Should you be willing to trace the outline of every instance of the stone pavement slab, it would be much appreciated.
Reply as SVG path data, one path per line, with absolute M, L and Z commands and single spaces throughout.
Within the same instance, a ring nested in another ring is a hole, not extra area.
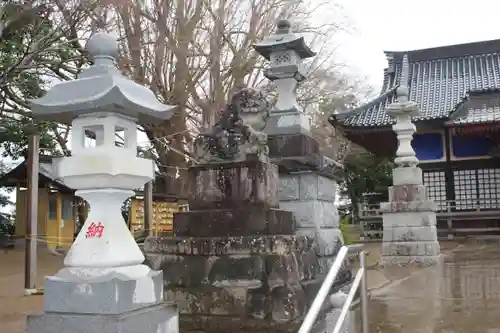
M 464 244 L 454 251 L 445 255 L 441 264 L 423 269 L 400 281 L 373 292 L 369 305 L 370 317 L 370 332 L 399 333 L 425 333 L 429 332 L 452 333 L 487 333 L 500 332 L 500 321 L 498 317 L 500 310 L 500 248 L 496 245 Z

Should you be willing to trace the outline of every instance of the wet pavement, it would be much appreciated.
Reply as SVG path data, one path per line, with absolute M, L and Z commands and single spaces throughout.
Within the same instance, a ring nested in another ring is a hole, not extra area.
M 424 269 L 397 269 L 382 271 L 368 270 L 368 283 L 371 289 L 371 298 L 369 306 L 370 333 L 500 333 L 500 242 L 495 244 L 466 244 L 462 245 L 450 244 L 441 265 Z M 0 288 L 0 304 L 9 304 L 9 308 L 0 306 L 0 333 L 25 333 L 25 315 L 29 312 L 38 312 L 42 310 L 43 296 L 22 297 L 22 251 L 12 251 L 8 254 L 0 253 Z M 46 254 L 39 254 L 39 283 L 45 275 L 52 274 L 60 268 L 62 258 Z M 332 332 L 337 315 L 333 314 L 327 318 L 327 332 Z M 353 313 L 355 330 L 350 330 L 349 333 L 360 333 L 359 324 L 359 313 Z M 381 245 L 373 244 L 369 249 L 374 257 L 372 261 L 377 260 L 376 249 Z M 447 243 L 442 243 L 442 248 L 446 251 Z
M 464 244 L 452 252 L 445 255 L 441 264 L 434 267 L 422 269 L 409 276 L 381 289 L 373 291 L 369 305 L 370 333 L 439 333 L 500 333 L 500 244 L 483 245 L 479 244 Z M 355 323 L 359 323 L 359 314 L 355 314 Z M 359 327 L 354 332 L 360 332 Z

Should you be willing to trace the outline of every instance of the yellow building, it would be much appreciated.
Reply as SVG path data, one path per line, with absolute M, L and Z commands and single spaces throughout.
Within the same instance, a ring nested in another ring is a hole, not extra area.
M 172 235 L 173 231 L 173 219 L 174 213 L 188 210 L 188 205 L 186 200 L 170 200 L 157 198 L 153 198 L 152 227 L 152 234 L 156 236 L 163 236 Z M 138 196 L 132 199 L 129 211 L 129 221 L 128 221 L 130 230 L 135 234 L 141 231 L 144 231 L 145 216 L 144 209 L 144 201 L 142 196 Z
M 72 244 L 77 227 L 77 221 L 83 223 L 87 217 L 88 208 L 84 200 L 74 195 L 75 191 L 69 188 L 53 176 L 51 156 L 40 155 L 39 176 L 37 239 L 51 249 L 62 248 L 69 248 Z M 188 207 L 185 193 L 187 188 L 182 180 L 174 180 L 168 179 L 169 182 L 175 182 L 170 188 L 177 189 L 179 193 L 154 193 L 153 198 L 153 222 L 152 227 L 153 235 L 172 235 L 173 213 L 181 211 L 186 211 Z M 0 187 L 16 188 L 16 217 L 15 221 L 17 238 L 26 238 L 26 225 L 28 208 L 27 195 L 27 162 L 23 162 L 0 178 Z M 128 225 L 134 235 L 139 237 L 144 234 L 144 204 L 143 197 L 144 193 L 137 191 L 129 209 Z M 165 182 L 166 180 L 161 177 L 157 177 L 156 181 Z
M 84 200 L 75 196 L 73 190 L 65 186 L 62 182 L 58 181 L 53 177 L 51 157 L 40 155 L 39 176 L 37 239 L 41 242 L 47 244 L 48 247 L 54 249 L 59 247 L 63 248 L 67 248 L 71 246 L 76 230 L 76 225 L 77 219 L 85 220 L 88 211 Z M 23 238 L 26 236 L 27 206 L 27 163 L 24 161 L 12 170 L 0 178 L 0 187 L 14 187 L 16 190 L 16 216 L 15 221 L 17 238 Z

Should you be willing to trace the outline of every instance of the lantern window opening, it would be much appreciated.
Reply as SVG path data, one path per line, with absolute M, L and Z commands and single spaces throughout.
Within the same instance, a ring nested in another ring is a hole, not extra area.
M 104 145 L 104 126 L 102 125 L 89 125 L 83 127 L 84 131 L 84 136 L 83 147 L 86 148 L 95 148 Z
M 115 142 L 115 146 L 118 147 L 122 147 L 129 148 L 130 146 L 130 142 L 126 142 L 131 140 L 127 140 L 128 137 L 125 128 L 121 126 L 115 125 L 114 134 Z

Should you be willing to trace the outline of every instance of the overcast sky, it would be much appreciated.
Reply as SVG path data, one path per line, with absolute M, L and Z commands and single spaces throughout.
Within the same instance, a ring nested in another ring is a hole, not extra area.
M 387 64 L 383 51 L 401 51 L 480 41 L 500 38 L 500 2 L 492 0 L 457 1 L 449 0 L 430 0 L 408 1 L 386 0 L 336 0 L 342 5 L 353 24 L 355 31 L 351 34 L 340 38 L 340 47 L 341 57 L 360 75 L 367 78 L 377 91 L 381 88 L 383 71 Z

